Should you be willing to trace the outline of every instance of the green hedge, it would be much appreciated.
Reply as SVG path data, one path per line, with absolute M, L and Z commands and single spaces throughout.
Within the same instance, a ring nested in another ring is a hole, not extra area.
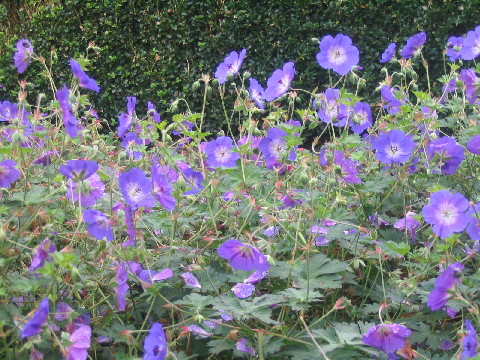
M 402 47 L 408 37 L 419 31 L 426 31 L 428 38 L 425 51 L 432 79 L 436 79 L 444 73 L 443 53 L 448 36 L 464 34 L 475 27 L 480 11 L 475 2 L 454 0 L 448 1 L 352 0 L 346 1 L 290 0 L 264 1 L 200 0 L 196 1 L 166 0 L 50 0 L 36 6 L 33 13 L 19 11 L 21 18 L 12 18 L 12 7 L 0 9 L 1 24 L 0 82 L 5 88 L 0 94 L 2 100 L 15 100 L 17 77 L 12 61 L 15 41 L 22 36 L 31 39 L 37 53 L 49 58 L 51 49 L 55 49 L 57 57 L 54 66 L 58 84 L 71 79 L 67 61 L 71 57 L 85 56 L 88 43 L 93 42 L 103 50 L 98 54 L 89 49 L 91 63 L 89 74 L 98 81 L 102 89 L 100 94 L 91 96 L 102 116 L 114 122 L 125 107 L 125 96 L 137 96 L 139 101 L 138 110 L 145 109 L 147 101 L 152 101 L 163 116 L 171 101 L 178 97 L 185 97 L 195 105 L 200 103 L 203 97 L 202 90 L 194 91 L 189 86 L 204 73 L 213 74 L 218 63 L 232 50 L 248 49 L 242 70 L 247 70 L 263 84 L 273 70 L 288 61 L 294 61 L 297 73 L 293 86 L 312 90 L 318 86 L 321 90 L 327 82 L 327 72 L 319 67 L 315 58 L 319 47 L 309 39 L 330 34 L 344 33 L 351 37 L 360 50 L 364 76 L 367 80 L 367 88 L 361 95 L 368 98 L 381 79 L 379 56 L 391 41 L 397 42 L 397 49 Z M 36 65 L 22 76 L 33 82 L 30 86 L 47 93 L 47 83 L 38 82 L 37 70 L 41 67 Z M 223 119 L 221 111 L 210 111 L 208 119 L 208 128 L 217 128 Z M 218 97 L 212 96 L 211 101 L 218 102 Z

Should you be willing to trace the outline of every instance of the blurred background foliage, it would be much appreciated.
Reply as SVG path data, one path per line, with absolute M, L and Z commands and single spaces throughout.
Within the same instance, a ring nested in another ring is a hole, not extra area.
M 71 79 L 68 59 L 88 56 L 89 62 L 88 73 L 101 85 L 101 93 L 91 95 L 95 107 L 103 117 L 115 125 L 118 115 L 125 110 L 126 96 L 136 96 L 138 100 L 137 112 L 142 115 L 146 112 L 146 101 L 153 101 L 161 115 L 168 117 L 167 111 L 171 102 L 179 97 L 184 97 L 194 106 L 200 107 L 203 99 L 203 89 L 192 90 L 190 86 L 206 72 L 212 76 L 217 66 L 230 51 L 246 48 L 248 53 L 241 71 L 247 70 L 264 85 L 272 72 L 288 61 L 294 61 L 297 73 L 293 83 L 294 88 L 323 91 L 328 82 L 328 72 L 320 68 L 315 58 L 319 46 L 310 39 L 341 33 L 349 35 L 360 50 L 363 77 L 367 80 L 367 86 L 359 95 L 367 99 L 377 97 L 373 92 L 383 78 L 379 56 L 390 42 L 397 42 L 397 49 L 401 48 L 409 36 L 424 30 L 428 37 L 424 52 L 430 68 L 430 78 L 435 82 L 448 68 L 443 58 L 446 41 L 452 35 L 460 36 L 475 27 L 480 16 L 480 8 L 476 1 L 464 0 L 407 1 L 403 0 L 351 0 L 347 1 L 291 0 L 262 1 L 254 0 L 47 0 L 40 1 L 24 0 L 13 1 L 4 0 L 0 6 L 0 99 L 15 101 L 19 79 L 27 79 L 31 93 L 47 92 L 48 83 L 37 75 L 43 69 L 37 62 L 22 75 L 16 73 L 12 59 L 15 43 L 21 37 L 32 41 L 36 54 L 44 56 L 48 65 L 52 59 L 58 87 Z M 221 106 L 208 106 L 207 130 L 218 130 L 224 119 Z M 219 95 L 209 97 L 210 104 L 219 103 Z M 87 48 L 93 43 L 102 50 Z

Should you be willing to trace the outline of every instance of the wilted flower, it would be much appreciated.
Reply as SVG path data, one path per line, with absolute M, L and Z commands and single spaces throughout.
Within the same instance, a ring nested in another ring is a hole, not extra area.
M 213 335 L 213 333 L 206 332 L 203 328 L 197 325 L 190 325 L 186 327 L 190 333 L 191 333 L 199 337 L 200 338 L 207 338 Z
M 168 348 L 165 334 L 163 327 L 160 323 L 154 323 L 150 329 L 148 334 L 144 341 L 143 347 L 145 351 L 143 358 L 143 360 L 164 360 L 166 356 Z
M 72 139 L 75 138 L 78 133 L 78 121 L 74 116 L 71 104 L 69 102 L 69 96 L 70 92 L 65 83 L 60 91 L 59 89 L 56 93 L 56 97 L 59 103 L 60 107 L 62 111 L 62 119 L 67 133 Z
M 236 349 L 240 351 L 245 352 L 253 356 L 255 356 L 255 351 L 254 349 L 247 346 L 247 339 L 243 337 L 239 339 L 238 339 L 235 345 Z
M 363 334 L 362 341 L 366 344 L 380 349 L 386 353 L 390 359 L 396 359 L 395 352 L 399 350 L 405 346 L 406 340 L 411 334 L 411 330 L 410 330 L 404 326 L 396 324 L 382 324 L 371 327 L 364 336 Z
M 267 87 L 264 92 L 264 99 L 267 101 L 272 101 L 282 96 L 287 92 L 294 77 L 295 73 L 294 62 L 289 62 L 284 65 L 282 70 L 278 69 L 273 72 L 273 73 L 267 81 Z
M 427 306 L 429 306 L 433 312 L 440 309 L 447 305 L 448 300 L 451 296 L 450 292 L 454 290 L 455 286 L 459 285 L 461 283 L 461 279 L 460 275 L 464 268 L 462 264 L 457 262 L 448 266 L 448 268 L 441 274 L 437 278 L 435 282 L 434 289 L 430 293 L 427 302 Z
M 38 309 L 36 310 L 31 319 L 27 321 L 27 322 L 22 330 L 21 334 L 22 338 L 33 336 L 41 332 L 41 327 L 46 323 L 49 312 L 49 297 L 45 297 L 41 302 Z
M 265 256 L 255 248 L 249 245 L 246 245 L 235 239 L 229 239 L 216 249 L 221 257 L 230 261 L 230 265 L 232 268 L 246 271 L 255 270 L 261 270 L 263 271 L 268 270 L 270 266 Z
M 478 26 L 473 30 L 468 32 L 466 37 L 463 42 L 463 46 L 460 51 L 460 55 L 463 60 L 472 60 L 476 58 L 480 53 L 480 26 Z
M 443 163 L 441 167 L 442 174 L 446 175 L 453 174 L 464 159 L 464 152 L 463 147 L 457 144 L 454 138 L 446 136 L 433 140 L 427 147 L 426 152 L 431 160 L 435 155 L 438 155 Z
M 66 348 L 67 356 L 63 356 L 65 360 L 86 360 L 88 356 L 88 350 L 91 344 L 91 328 L 87 325 L 83 325 L 78 328 L 70 335 L 69 340 L 72 343 Z
M 112 241 L 114 238 L 113 231 L 108 220 L 107 216 L 103 213 L 97 210 L 91 209 L 83 211 L 83 218 L 86 223 L 89 224 L 87 230 L 89 234 L 99 240 L 104 238 L 108 241 Z
M 408 161 L 415 146 L 415 142 L 401 130 L 392 130 L 386 134 L 380 134 L 374 143 L 372 149 L 376 150 L 376 156 L 378 160 L 385 164 L 400 163 Z
M 147 112 L 149 116 L 153 119 L 155 123 L 160 123 L 161 121 L 160 115 L 158 113 L 155 106 L 150 102 L 148 102 L 147 105 Z
M 342 34 L 338 34 L 334 37 L 328 35 L 323 37 L 319 45 L 320 51 L 316 56 L 317 61 L 322 68 L 327 69 L 331 69 L 340 75 L 346 75 L 359 61 L 359 52 L 357 47 L 353 45 L 350 37 Z
M 35 252 L 33 256 L 30 268 L 30 271 L 34 271 L 44 266 L 45 262 L 54 260 L 50 255 L 50 254 L 56 251 L 56 247 L 54 243 L 50 239 L 46 238 L 35 248 Z
M 461 360 L 469 359 L 475 357 L 478 353 L 477 349 L 478 345 L 477 335 L 475 329 L 472 325 L 469 319 L 465 320 L 466 335 L 462 341 L 462 346 L 463 350 L 461 356 Z
M 426 33 L 425 32 L 421 32 L 414 35 L 408 39 L 406 44 L 402 50 L 401 52 L 401 56 L 405 59 L 412 58 L 415 53 L 415 52 L 420 50 L 423 46 L 425 43 L 427 39 Z
M 421 226 L 420 222 L 413 217 L 418 214 L 414 212 L 408 211 L 405 217 L 401 219 L 400 219 L 393 225 L 395 229 L 401 230 L 405 230 L 405 228 L 410 235 L 411 235 L 412 239 L 412 241 L 415 241 L 415 233 L 417 229 Z
M 252 295 L 252 294 L 255 289 L 254 285 L 245 283 L 239 283 L 232 287 L 231 289 L 234 294 L 239 298 L 243 299 L 248 297 Z
M 94 91 L 98 93 L 100 89 L 96 81 L 88 76 L 83 70 L 78 62 L 70 58 L 69 62 L 73 75 L 77 77 L 79 81 L 79 86 L 83 87 L 90 90 Z
M 128 172 L 122 173 L 119 178 L 119 183 L 120 189 L 128 206 L 133 210 L 137 209 L 139 206 L 151 208 L 155 205 L 155 200 L 151 193 L 152 181 L 146 177 L 145 173 L 140 168 L 131 168 Z
M 251 99 L 254 100 L 258 107 L 262 110 L 264 110 L 264 90 L 263 88 L 256 79 L 252 78 L 249 79 L 250 82 L 249 91 Z
M 32 56 L 34 52 L 32 44 L 28 40 L 24 39 L 19 39 L 16 45 L 16 51 L 14 55 L 14 64 L 17 69 L 17 73 L 23 73 L 32 60 Z
M 461 50 L 463 46 L 464 41 L 464 37 L 459 37 L 451 36 L 447 41 L 447 49 L 446 54 L 449 58 L 451 62 L 455 62 L 461 55 Z
M 215 78 L 218 79 L 219 84 L 224 84 L 227 80 L 228 76 L 232 76 L 232 77 L 237 75 L 243 63 L 243 61 L 246 55 L 246 49 L 243 49 L 239 55 L 236 51 L 232 51 L 224 60 L 218 67 L 215 73 Z
M 184 272 L 181 276 L 184 281 L 186 285 L 198 288 L 202 288 L 201 287 L 197 278 L 193 273 L 189 272 Z
M 392 59 L 395 54 L 396 48 L 396 43 L 392 42 L 393 43 L 390 43 L 383 53 L 381 57 L 380 63 L 384 63 L 388 62 Z
M 455 232 L 460 232 L 464 230 L 469 221 L 468 217 L 465 215 L 465 211 L 469 207 L 468 201 L 463 195 L 458 193 L 452 194 L 447 190 L 440 190 L 430 195 L 430 204 L 424 206 L 422 210 L 422 214 L 425 221 L 433 226 L 433 232 L 443 239 L 451 235 Z
M 1 162 L 0 163 L 0 188 L 9 188 L 13 183 L 19 179 L 21 175 L 20 171 L 15 168 L 17 164 L 15 161 L 11 160 L 5 160 Z
M 62 321 L 67 320 L 74 310 L 71 306 L 64 302 L 58 302 L 57 305 L 55 313 L 54 318 L 57 321 Z
M 231 168 L 236 166 L 236 162 L 241 156 L 236 152 L 232 151 L 233 144 L 233 140 L 229 137 L 221 136 L 207 143 L 205 150 L 205 152 L 207 155 L 207 161 L 209 165 L 214 168 L 223 167 Z

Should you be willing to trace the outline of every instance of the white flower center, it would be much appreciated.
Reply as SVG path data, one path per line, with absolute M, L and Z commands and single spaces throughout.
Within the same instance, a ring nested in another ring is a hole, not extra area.
M 217 148 L 215 152 L 215 157 L 217 161 L 223 163 L 227 162 L 230 158 L 230 153 L 228 148 L 224 146 L 221 146 Z
M 399 145 L 394 143 L 390 143 L 392 144 L 388 144 L 385 150 L 385 151 L 389 158 L 395 159 L 399 157 L 400 155 L 401 149 Z
M 456 222 L 458 215 L 457 208 L 452 204 L 447 202 L 441 205 L 438 210 L 437 217 L 439 221 L 445 225 L 450 225 Z
M 127 187 L 127 192 L 130 198 L 135 202 L 139 202 L 144 196 L 143 192 L 142 194 L 142 189 L 137 185 L 139 184 L 129 184 Z
M 347 59 L 346 53 L 344 49 L 341 47 L 337 46 L 333 46 L 328 52 L 328 58 L 330 62 L 336 65 L 343 64 Z
M 281 153 L 283 153 L 285 150 L 285 141 L 282 139 L 278 138 L 273 140 L 272 141 L 269 146 L 270 153 L 276 158 L 279 158 Z

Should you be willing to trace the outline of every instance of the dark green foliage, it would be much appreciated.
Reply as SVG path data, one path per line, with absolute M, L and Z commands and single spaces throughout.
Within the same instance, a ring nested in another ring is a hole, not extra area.
M 138 113 L 145 113 L 147 101 L 152 101 L 163 115 L 171 102 L 178 97 L 187 97 L 191 104 L 200 104 L 203 99 L 203 87 L 193 92 L 189 85 L 206 73 L 213 75 L 216 67 L 230 51 L 247 48 L 247 56 L 242 71 L 247 70 L 263 84 L 275 68 L 281 67 L 286 61 L 294 61 L 297 73 L 292 87 L 312 90 L 317 87 L 322 90 L 328 81 L 327 72 L 319 67 L 315 58 L 319 48 L 310 38 L 339 33 L 348 34 L 360 49 L 360 62 L 368 87 L 359 95 L 368 98 L 381 79 L 379 57 L 389 43 L 395 41 L 400 50 L 408 37 L 420 31 L 426 31 L 428 38 L 424 53 L 430 66 L 430 78 L 435 81 L 444 71 L 441 59 L 446 41 L 450 35 L 461 35 L 474 28 L 480 13 L 480 9 L 473 1 L 423 2 L 385 0 L 320 1 L 314 0 L 244 1 L 116 0 L 53 0 L 34 5 L 25 0 L 13 18 L 14 7 L 0 5 L 0 56 L 0 83 L 6 88 L 0 92 L 1 100 L 15 100 L 17 90 L 17 76 L 12 63 L 13 47 L 17 39 L 23 37 L 30 39 L 34 45 L 36 53 L 45 56 L 48 62 L 51 48 L 60 56 L 54 62 L 55 73 L 59 76 L 57 86 L 71 78 L 67 61 L 69 57 L 85 56 L 88 45 L 93 42 L 103 50 L 97 55 L 91 48 L 88 53 L 91 62 L 88 73 L 98 81 L 102 89 L 100 94 L 91 96 L 96 108 L 101 109 L 101 115 L 113 123 L 125 107 L 125 96 L 138 96 Z M 220 106 L 209 106 L 206 129 L 217 129 L 225 119 Z M 30 74 L 42 68 L 37 62 L 21 78 L 31 78 Z M 38 91 L 47 93 L 47 81 L 34 84 Z M 219 102 L 215 88 L 209 101 Z

